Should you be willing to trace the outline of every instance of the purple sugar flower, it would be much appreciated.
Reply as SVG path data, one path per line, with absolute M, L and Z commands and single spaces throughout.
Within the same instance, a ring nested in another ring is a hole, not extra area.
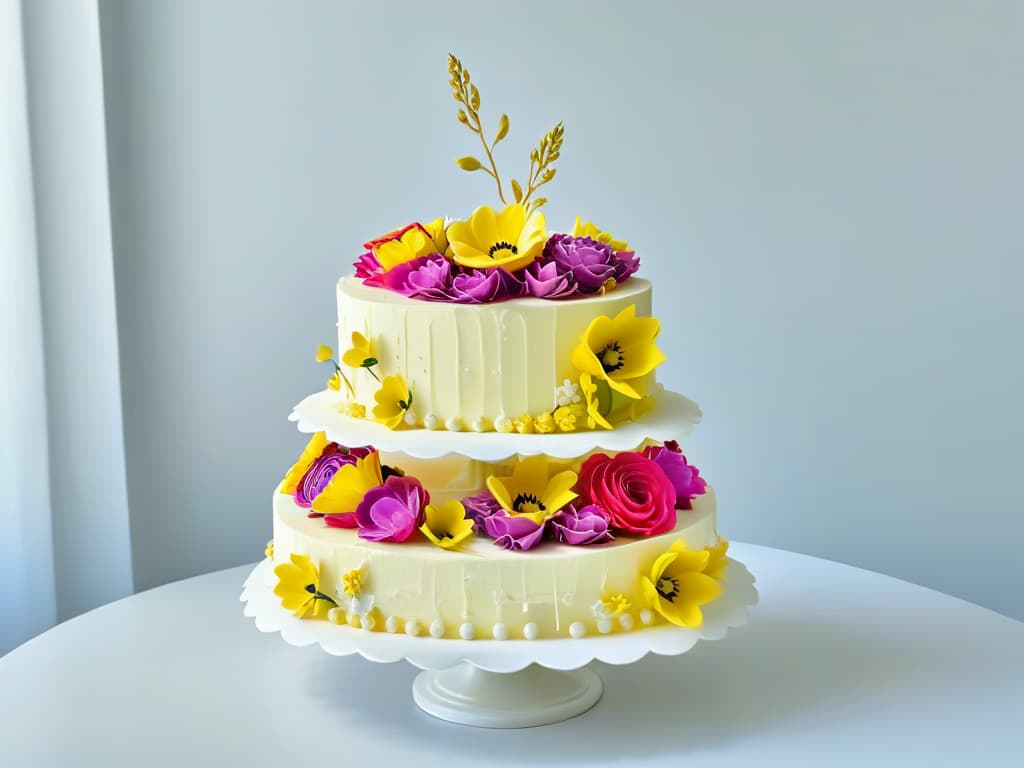
M 637 271 L 640 265 L 640 261 L 633 251 L 621 251 L 615 253 L 615 261 L 614 265 L 616 282 L 621 283 L 625 281 Z
M 501 267 L 488 269 L 472 269 L 456 274 L 452 281 L 452 300 L 459 303 L 490 303 L 507 300 L 521 295 L 523 291 L 523 283 Z
M 495 545 L 511 550 L 524 551 L 528 550 L 542 541 L 545 528 L 545 524 L 538 524 L 528 517 L 524 516 L 510 516 L 503 510 L 499 513 L 483 518 L 483 524 L 486 534 L 495 539 Z
M 548 299 L 557 299 L 571 297 L 577 293 L 577 287 L 575 277 L 571 271 L 561 270 L 555 261 L 546 261 L 542 259 L 533 262 L 525 269 L 524 278 L 526 289 L 531 296 Z
M 403 542 L 413 535 L 421 523 L 424 509 L 430 497 L 419 481 L 409 477 L 391 476 L 382 485 L 368 491 L 356 509 L 355 514 L 361 538 L 371 541 Z
M 374 449 L 368 446 L 352 448 L 347 448 L 332 442 L 325 446 L 320 456 L 315 459 L 297 484 L 294 497 L 297 505 L 303 508 L 309 508 L 316 496 L 320 494 L 341 467 L 347 464 L 355 464 L 358 459 L 369 455 Z
M 402 295 L 437 301 L 451 301 L 451 287 L 452 271 L 451 264 L 440 254 L 430 254 L 397 265 L 383 274 L 380 279 L 380 285 Z
M 699 476 L 699 470 L 694 466 L 688 464 L 676 441 L 668 441 L 662 446 L 648 446 L 644 448 L 643 455 L 657 463 L 674 486 L 677 496 L 676 509 L 691 509 L 694 496 L 705 494 L 707 484 L 705 480 Z
M 572 545 L 586 545 L 604 543 L 610 541 L 614 538 L 609 530 L 610 517 L 598 506 L 590 504 L 577 509 L 571 504 L 559 512 L 550 519 L 548 529 L 557 541 Z
M 466 516 L 473 520 L 477 532 L 484 530 L 483 523 L 484 519 L 502 512 L 502 508 L 491 492 L 486 489 L 474 495 L 461 499 L 466 512 Z
M 598 293 L 609 280 L 618 280 L 617 268 L 621 271 L 628 270 L 628 265 L 618 258 L 610 246 L 588 237 L 575 237 L 564 234 L 555 234 L 548 240 L 544 250 L 544 258 L 556 264 L 559 272 L 572 274 L 580 293 L 587 294 Z

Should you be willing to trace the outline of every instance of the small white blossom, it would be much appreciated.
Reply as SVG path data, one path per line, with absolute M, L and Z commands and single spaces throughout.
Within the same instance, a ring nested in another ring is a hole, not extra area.
M 577 384 L 566 378 L 562 385 L 555 388 L 555 400 L 558 407 L 568 406 L 577 403 L 581 401 L 581 396 L 579 388 Z

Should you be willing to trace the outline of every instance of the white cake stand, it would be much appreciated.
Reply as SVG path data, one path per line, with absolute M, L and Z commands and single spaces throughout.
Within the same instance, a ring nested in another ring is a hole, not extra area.
M 247 579 L 241 596 L 245 615 L 254 618 L 259 631 L 280 633 L 285 642 L 298 646 L 319 644 L 325 652 L 340 656 L 358 654 L 370 661 L 388 663 L 405 660 L 423 670 L 413 681 L 413 699 L 427 713 L 450 722 L 487 728 L 520 728 L 554 723 L 579 715 L 594 706 L 601 696 L 603 685 L 599 677 L 585 666 L 595 660 L 617 665 L 630 664 L 649 654 L 678 655 L 690 650 L 699 640 L 718 640 L 731 628 L 746 624 L 748 608 L 758 601 L 753 577 L 742 564 L 730 559 L 721 597 L 704 607 L 704 624 L 698 631 L 660 624 L 627 632 L 571 638 L 528 640 L 459 640 L 366 631 L 324 621 L 299 619 L 281 607 L 272 590 L 272 563 L 268 558 L 257 565 Z

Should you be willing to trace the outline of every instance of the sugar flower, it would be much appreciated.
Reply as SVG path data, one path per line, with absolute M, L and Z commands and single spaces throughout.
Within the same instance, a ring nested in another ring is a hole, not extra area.
M 311 437 L 295 464 L 290 468 L 283 479 L 279 488 L 279 492 L 286 495 L 293 495 L 299 483 L 315 460 L 323 453 L 324 449 L 329 443 L 324 432 L 316 432 Z
M 462 499 L 466 517 L 473 520 L 477 530 L 481 529 L 483 519 L 502 511 L 501 505 L 490 491 L 486 490 Z
M 611 410 L 611 396 L 610 389 L 605 381 L 599 380 L 595 381 L 589 373 L 583 373 L 580 377 L 580 387 L 585 400 L 586 413 L 589 427 L 593 429 L 597 426 L 607 429 L 614 428 L 606 416 Z
M 355 512 L 360 537 L 370 541 L 382 541 L 403 542 L 412 536 L 421 523 L 423 510 L 429 500 L 429 494 L 418 481 L 411 477 L 391 476 L 382 485 L 367 492 Z
M 487 487 L 504 510 L 512 516 L 525 516 L 539 524 L 549 518 L 578 496 L 572 489 L 577 480 L 577 474 L 569 470 L 562 471 L 549 478 L 547 457 L 541 455 L 525 458 L 516 464 L 511 477 L 490 476 L 487 480 Z
M 363 577 L 361 569 L 353 569 L 342 575 L 343 593 L 350 597 L 358 597 L 362 589 Z
M 534 418 L 534 426 L 537 433 L 546 434 L 553 432 L 555 428 L 555 421 L 551 413 L 544 412 Z
M 599 507 L 592 505 L 586 505 L 579 508 L 569 505 L 550 519 L 548 527 L 557 541 L 571 545 L 587 545 L 607 542 L 614 538 L 609 530 L 609 516 Z
M 333 358 L 334 352 L 330 346 L 322 344 L 318 346 L 316 354 L 316 363 L 324 362 Z
M 593 607 L 595 618 L 602 619 L 609 619 L 629 611 L 631 604 L 623 594 L 619 593 L 617 594 L 606 594 Z
M 398 293 L 416 298 L 437 301 L 453 301 L 452 284 L 454 273 L 452 264 L 442 254 L 430 254 L 430 255 L 408 262 L 390 271 L 383 279 L 383 285 Z
M 717 581 L 723 581 L 728 567 L 728 559 L 727 554 L 729 543 L 724 537 L 719 537 L 716 545 L 706 548 L 709 556 L 707 563 L 704 569 L 704 573 Z
M 530 296 L 547 299 L 558 299 L 571 297 L 577 294 L 578 288 L 574 277 L 571 271 L 561 270 L 554 261 L 543 261 L 539 259 L 529 265 L 523 274 L 526 291 Z
M 544 250 L 544 258 L 553 262 L 560 273 L 571 275 L 579 293 L 594 294 L 615 286 L 620 276 L 616 267 L 620 263 L 611 247 L 588 237 L 574 237 L 570 235 L 554 235 L 548 240 Z
M 501 267 L 490 269 L 475 268 L 455 274 L 452 280 L 451 292 L 452 300 L 459 303 L 476 304 L 497 302 L 517 297 L 523 293 L 523 284 L 505 269 Z
M 383 272 L 383 268 L 372 251 L 367 251 L 359 256 L 356 262 L 352 263 L 355 270 L 355 276 L 363 280 L 364 284 L 371 285 L 380 285 Z
M 723 588 L 717 581 L 702 571 L 706 568 L 709 558 L 709 552 L 705 550 L 694 551 L 687 548 L 684 541 L 678 540 L 668 550 L 656 559 L 648 575 L 641 576 L 640 583 L 646 604 L 669 622 L 681 627 L 698 628 L 703 622 L 702 606 L 722 595 Z
M 312 508 L 314 512 L 325 515 L 324 521 L 330 527 L 352 528 L 356 526 L 354 513 L 366 494 L 372 489 L 381 485 L 383 481 L 379 454 L 374 450 L 369 454 L 339 468 L 324 489 L 313 499 Z
M 555 424 L 559 431 L 564 432 L 575 432 L 582 419 L 586 418 L 586 408 L 581 404 L 574 404 L 570 406 L 562 406 L 557 408 L 552 415 Z
M 267 542 L 265 546 L 265 557 L 272 559 L 274 554 L 274 544 L 272 539 Z
M 524 551 L 531 549 L 542 541 L 545 531 L 545 524 L 537 521 L 527 515 L 510 516 L 503 510 L 498 513 L 483 519 L 484 532 L 494 540 L 495 545 L 511 550 Z
M 303 618 L 310 614 L 314 617 L 318 616 L 330 606 L 337 606 L 336 600 L 319 591 L 319 576 L 317 568 L 311 561 L 309 556 L 292 553 L 288 562 L 277 565 L 273 570 L 278 581 L 272 592 L 281 600 L 282 607 L 292 612 L 296 617 Z
M 447 549 L 457 547 L 474 532 L 474 519 L 468 516 L 465 508 L 459 500 L 450 500 L 438 507 L 428 504 L 425 508 L 425 522 L 419 529 L 429 541 L 442 548 Z
M 674 486 L 676 493 L 676 509 L 690 509 L 693 497 L 706 493 L 707 482 L 699 476 L 699 470 L 695 466 L 688 464 L 686 457 L 682 453 L 676 441 L 670 441 L 661 446 L 646 446 L 643 450 L 643 455 L 652 460 L 659 466 Z
M 527 217 L 526 207 L 514 202 L 499 213 L 487 206 L 478 207 L 467 221 L 455 221 L 448 227 L 447 235 L 452 256 L 455 262 L 466 267 L 485 269 L 502 267 L 511 272 L 526 266 L 536 259 L 542 251 L 546 240 L 544 215 L 538 211 Z
M 332 442 L 325 445 L 320 455 L 312 461 L 303 476 L 296 485 L 294 495 L 295 501 L 298 506 L 305 508 L 311 507 L 314 500 L 328 485 L 339 470 L 346 465 L 354 465 L 359 460 L 369 455 L 374 449 L 368 446 L 348 448 Z
M 592 221 L 582 222 L 581 217 L 577 215 L 572 233 L 574 237 L 583 237 L 590 238 L 608 246 L 615 252 L 628 251 L 628 245 L 625 241 L 617 240 L 609 233 L 601 230 Z
M 374 396 L 376 404 L 373 408 L 374 419 L 378 422 L 393 430 L 398 428 L 404 421 L 405 413 L 411 407 L 413 400 L 413 394 L 400 375 L 392 375 L 384 378 L 379 389 Z
M 627 451 L 610 456 L 600 453 L 593 454 L 584 461 L 580 469 L 577 491 L 582 499 L 597 506 L 608 515 L 612 529 L 645 536 L 659 535 L 671 531 L 676 525 L 676 490 L 657 463 L 640 454 Z
M 434 238 L 443 239 L 443 221 L 439 219 L 427 226 L 415 222 L 368 242 L 363 245 L 375 258 L 385 272 L 401 264 L 431 253 L 438 252 L 439 244 Z M 439 248 L 443 253 L 445 244 Z
M 614 317 L 600 316 L 591 321 L 582 338 L 581 342 L 572 352 L 572 363 L 582 372 L 606 381 L 612 389 L 634 399 L 638 399 L 643 395 L 637 388 L 639 379 L 652 371 L 666 359 L 654 342 L 660 328 L 660 322 L 654 317 L 637 317 L 635 305 L 629 305 Z
M 580 389 L 578 385 L 569 379 L 564 379 L 562 384 L 555 388 L 555 398 L 556 406 L 568 406 L 581 401 Z

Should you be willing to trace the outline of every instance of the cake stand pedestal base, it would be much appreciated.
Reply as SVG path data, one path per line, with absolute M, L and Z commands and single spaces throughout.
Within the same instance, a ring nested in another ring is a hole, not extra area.
M 579 715 L 593 707 L 602 696 L 603 684 L 595 673 L 585 668 L 568 671 L 551 670 L 534 664 L 516 672 L 500 673 L 485 671 L 465 662 L 444 670 L 420 672 L 413 683 L 413 697 L 419 707 L 432 716 L 459 724 L 490 728 L 521 728 L 556 723 Z

